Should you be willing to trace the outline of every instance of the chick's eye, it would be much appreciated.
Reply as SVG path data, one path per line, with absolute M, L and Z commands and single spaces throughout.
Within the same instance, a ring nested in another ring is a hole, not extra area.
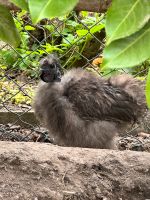
M 55 68 L 55 65 L 50 65 L 50 68 L 53 69 Z

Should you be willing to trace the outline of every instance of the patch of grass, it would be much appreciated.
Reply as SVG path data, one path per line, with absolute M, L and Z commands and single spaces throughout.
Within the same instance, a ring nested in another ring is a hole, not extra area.
M 18 106 L 22 106 L 23 104 L 31 106 L 32 104 L 32 100 L 34 93 L 35 86 L 29 84 L 22 87 L 18 87 L 22 85 L 21 82 L 17 81 L 15 81 L 15 84 L 11 79 L 10 81 L 6 81 L 5 78 L 0 81 L 0 102 L 4 102 L 14 104 Z

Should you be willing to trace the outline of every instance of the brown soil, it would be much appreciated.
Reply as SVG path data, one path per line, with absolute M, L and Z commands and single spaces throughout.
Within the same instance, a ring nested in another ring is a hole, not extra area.
M 146 200 L 150 199 L 150 154 L 146 152 L 123 151 L 92 149 L 73 148 L 59 147 L 51 144 L 11 142 L 0 142 L 0 199 L 5 200 Z

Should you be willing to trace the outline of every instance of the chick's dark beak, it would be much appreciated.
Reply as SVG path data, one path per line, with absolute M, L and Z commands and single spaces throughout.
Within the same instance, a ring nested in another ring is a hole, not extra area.
M 54 74 L 49 71 L 50 70 L 41 69 L 40 72 L 40 76 L 41 80 L 48 83 L 49 82 L 53 82 L 54 78 Z
M 40 77 L 43 81 L 48 83 L 49 82 L 60 82 L 61 80 L 61 73 L 57 67 L 55 66 L 51 67 L 43 67 L 40 71 Z

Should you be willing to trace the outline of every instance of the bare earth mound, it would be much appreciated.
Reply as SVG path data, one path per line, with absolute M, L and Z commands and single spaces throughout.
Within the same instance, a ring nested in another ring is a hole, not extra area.
M 70 148 L 60 147 L 49 144 L 34 143 L 0 142 L 0 199 L 5 200 L 112 200 L 143 200 L 150 199 L 150 153 L 145 152 L 123 151 L 92 149 Z

